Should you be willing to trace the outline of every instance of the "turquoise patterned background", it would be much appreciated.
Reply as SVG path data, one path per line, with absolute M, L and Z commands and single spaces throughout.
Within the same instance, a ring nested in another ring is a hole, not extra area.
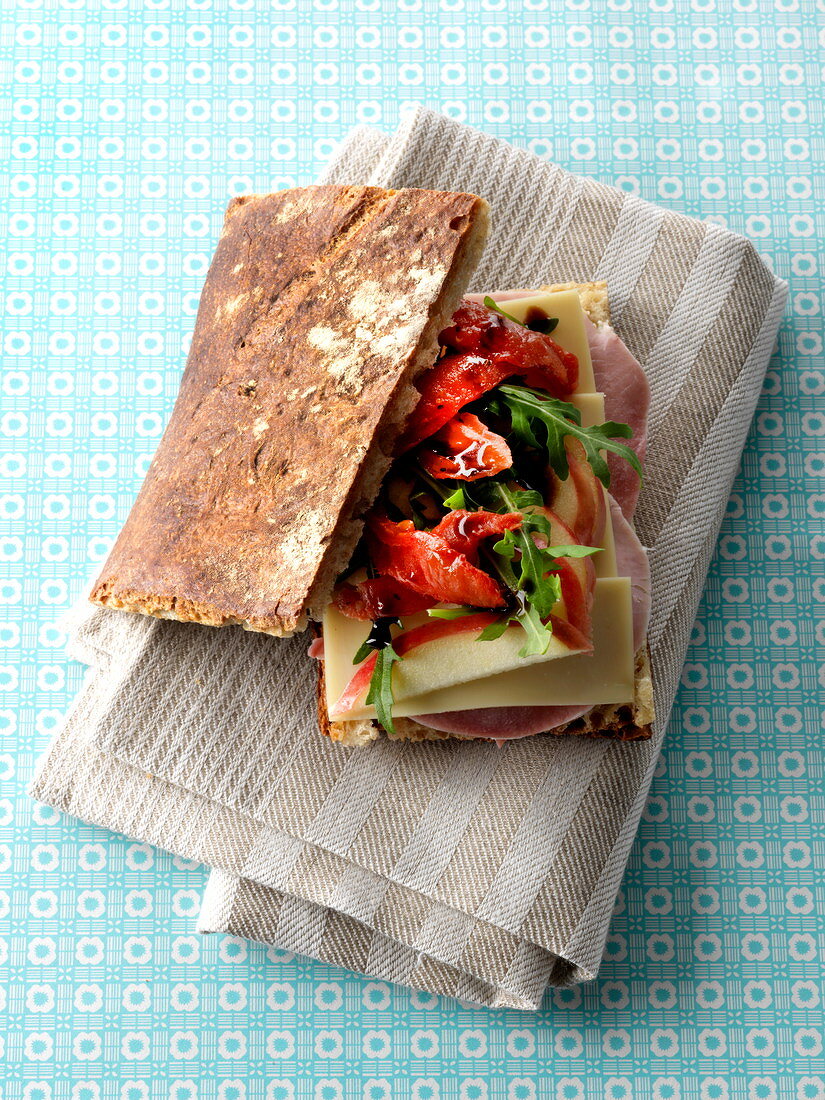
M 3 307 L 0 671 L 0 920 L 3 1100 L 345 1100 L 590 1100 L 821 1100 L 825 1095 L 822 1028 L 822 648 L 825 467 L 821 293 L 825 12 L 822 0 L 441 0 L 315 0 L 4 0 L 0 129 Z M 36 807 L 23 793 L 38 755 L 81 681 L 82 667 L 65 659 L 57 620 L 102 560 L 132 501 L 173 401 L 203 278 L 226 202 L 234 193 L 308 183 L 353 123 L 393 127 L 404 104 L 424 102 L 582 172 L 748 235 L 791 286 L 790 304 L 713 565 L 665 751 L 621 893 L 600 981 L 550 995 L 540 1016 L 470 1010 L 228 938 L 193 934 L 204 869 Z

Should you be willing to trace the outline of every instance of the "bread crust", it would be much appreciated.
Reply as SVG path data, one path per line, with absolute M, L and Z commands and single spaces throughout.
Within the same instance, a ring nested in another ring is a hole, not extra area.
M 636 654 L 634 676 L 634 699 L 626 704 L 605 704 L 594 706 L 585 714 L 571 722 L 548 730 L 535 736 L 577 736 L 624 741 L 647 740 L 652 736 L 654 713 L 649 647 L 645 644 Z M 395 719 L 395 734 L 387 732 L 374 720 L 364 719 L 331 723 L 327 709 L 322 662 L 318 662 L 318 713 L 321 732 L 333 740 L 349 746 L 363 746 L 383 734 L 393 739 L 414 741 L 455 739 L 466 740 L 488 739 L 437 731 L 407 718 Z M 586 313 L 594 323 L 609 323 L 610 317 L 607 285 L 603 281 L 585 284 L 569 283 L 540 287 L 544 291 L 577 290 Z
M 134 507 L 92 591 L 91 601 L 112 608 L 217 626 L 233 624 L 276 635 L 292 634 L 329 601 L 334 580 L 353 552 L 367 511 L 390 465 L 392 443 L 418 396 L 411 382 L 435 360 L 438 334 L 455 310 L 483 248 L 490 216 L 486 202 L 471 194 L 361 187 L 318 186 L 234 199 L 228 206 L 221 236 L 203 291 L 191 348 L 174 411 Z

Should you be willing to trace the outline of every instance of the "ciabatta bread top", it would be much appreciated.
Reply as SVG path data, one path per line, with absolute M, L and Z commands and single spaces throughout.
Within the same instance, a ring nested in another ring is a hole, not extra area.
M 412 381 L 435 360 L 438 334 L 451 318 L 480 256 L 488 228 L 488 204 L 471 194 L 321 185 L 232 200 L 202 294 L 191 349 L 173 414 L 136 502 L 92 592 L 91 600 L 109 607 L 218 626 L 236 624 L 277 635 L 293 633 L 328 602 L 336 575 L 345 567 L 359 538 L 363 517 L 389 467 L 392 443 L 417 398 Z

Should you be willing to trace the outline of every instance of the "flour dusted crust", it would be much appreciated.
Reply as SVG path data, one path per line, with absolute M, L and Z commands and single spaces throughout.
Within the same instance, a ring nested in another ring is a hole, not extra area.
M 418 396 L 412 381 L 435 360 L 438 334 L 454 312 L 479 259 L 488 230 L 489 214 L 485 200 L 463 193 L 359 187 L 318 186 L 232 200 L 204 288 L 191 348 L 173 414 L 136 502 L 91 594 L 92 601 L 107 607 L 216 626 L 234 624 L 275 635 L 293 634 L 328 603 L 336 575 L 345 567 L 360 536 L 364 516 L 390 466 L 392 444 Z
M 580 736 L 625 741 L 650 739 L 654 712 L 649 648 L 645 645 L 636 653 L 634 695 L 633 701 L 625 704 L 606 704 L 595 706 L 584 715 L 568 724 L 545 731 L 545 736 Z M 322 662 L 319 662 L 318 714 L 321 731 L 335 741 L 352 746 L 365 745 L 383 734 L 394 739 L 415 741 L 455 739 L 468 740 L 481 739 L 438 731 L 420 724 L 409 718 L 395 718 L 396 733 L 392 736 L 375 721 L 366 720 L 331 722 L 328 716 L 324 690 Z M 540 287 L 544 291 L 576 290 L 586 313 L 595 324 L 609 323 L 610 315 L 606 282 L 595 282 L 586 284 L 568 283 Z

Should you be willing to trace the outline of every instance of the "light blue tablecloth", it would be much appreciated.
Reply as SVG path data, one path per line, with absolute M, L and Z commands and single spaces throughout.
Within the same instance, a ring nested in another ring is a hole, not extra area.
M 4 287 L 0 518 L 0 833 L 4 1100 L 154 1100 L 335 1099 L 604 1100 L 821 1100 L 825 1094 L 817 932 L 822 933 L 822 679 L 817 680 L 817 610 L 825 597 L 821 281 L 823 173 L 821 90 L 825 17 L 813 0 L 566 0 L 405 0 L 396 4 L 374 0 L 4 0 L 0 147 Z M 133 498 L 173 401 L 202 281 L 228 197 L 309 182 L 347 129 L 361 121 L 391 128 L 407 102 L 423 102 L 587 174 L 748 235 L 791 286 L 791 301 L 717 552 L 665 751 L 623 888 L 599 982 L 552 994 L 540 1016 L 472 1011 L 230 939 L 201 939 L 192 932 L 205 871 L 33 805 L 23 793 L 35 759 L 81 681 L 82 668 L 65 660 L 56 621 L 105 554 Z

